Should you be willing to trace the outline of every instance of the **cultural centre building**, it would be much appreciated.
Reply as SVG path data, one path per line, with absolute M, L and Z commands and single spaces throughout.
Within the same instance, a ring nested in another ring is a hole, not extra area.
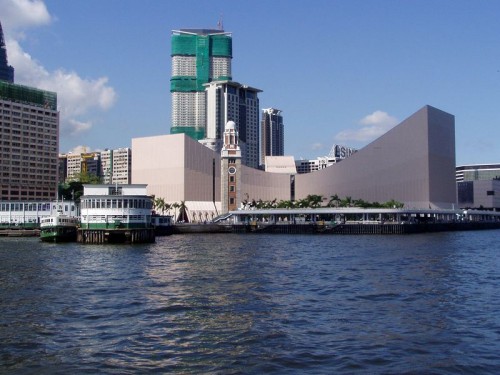
M 425 106 L 401 123 L 348 158 L 327 168 L 308 174 L 271 173 L 249 167 L 242 164 L 238 166 L 237 196 L 250 200 L 300 200 L 311 194 L 320 195 L 326 198 L 335 195 L 374 202 L 385 202 L 392 199 L 405 203 L 405 208 L 435 209 L 451 209 L 456 207 L 455 156 L 455 123 L 454 116 L 431 106 Z M 132 183 L 137 184 L 147 184 L 147 193 L 162 198 L 169 203 L 184 201 L 192 221 L 209 220 L 222 214 L 221 194 L 221 181 L 228 181 L 222 174 L 227 173 L 221 165 L 221 154 L 211 150 L 187 135 L 182 133 L 132 139 Z

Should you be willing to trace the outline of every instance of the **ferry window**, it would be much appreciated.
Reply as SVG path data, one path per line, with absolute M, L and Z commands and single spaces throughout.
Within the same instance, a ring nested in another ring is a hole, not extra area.
M 112 199 L 112 208 L 117 208 L 117 201 L 114 199 Z
M 123 207 L 126 208 L 128 208 L 128 199 L 125 199 L 123 203 L 124 203 Z
M 111 208 L 111 200 L 110 199 L 106 199 L 106 208 Z
M 96 203 L 96 208 L 100 208 L 101 203 L 99 198 L 98 200 L 97 198 Z
M 122 200 L 117 200 L 118 208 L 122 208 Z
M 92 199 L 91 202 L 91 208 L 96 208 L 95 205 L 95 199 Z

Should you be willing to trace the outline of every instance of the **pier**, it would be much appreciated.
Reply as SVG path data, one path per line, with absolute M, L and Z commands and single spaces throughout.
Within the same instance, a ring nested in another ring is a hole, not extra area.
M 94 244 L 117 243 L 128 243 L 132 244 L 139 243 L 155 243 L 155 232 L 153 228 L 127 229 L 83 229 L 79 228 L 77 236 L 77 242 L 85 244 Z
M 317 234 L 364 235 L 406 234 L 434 232 L 477 230 L 490 229 L 500 229 L 500 212 L 472 210 L 448 210 L 392 209 L 331 208 L 330 208 L 319 208 L 315 209 L 283 209 L 245 210 L 231 211 L 220 223 L 232 223 L 232 232 L 237 233 Z

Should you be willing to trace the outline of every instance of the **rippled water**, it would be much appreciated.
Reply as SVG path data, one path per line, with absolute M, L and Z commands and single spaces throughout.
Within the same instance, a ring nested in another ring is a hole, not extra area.
M 156 244 L 99 246 L 70 244 L 58 245 L 42 243 L 37 239 L 0 239 L 0 373 L 61 373 L 124 374 L 131 373 L 227 374 L 296 373 L 321 374 L 344 373 L 500 373 L 500 291 L 499 231 L 487 231 L 400 236 L 242 235 L 186 235 L 157 238 Z

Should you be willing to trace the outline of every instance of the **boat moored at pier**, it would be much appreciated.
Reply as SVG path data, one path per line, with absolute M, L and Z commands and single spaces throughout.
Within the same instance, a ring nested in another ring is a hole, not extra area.
M 40 239 L 45 242 L 71 242 L 76 241 L 79 222 L 79 218 L 66 215 L 59 211 L 56 215 L 41 218 L 40 225 Z

